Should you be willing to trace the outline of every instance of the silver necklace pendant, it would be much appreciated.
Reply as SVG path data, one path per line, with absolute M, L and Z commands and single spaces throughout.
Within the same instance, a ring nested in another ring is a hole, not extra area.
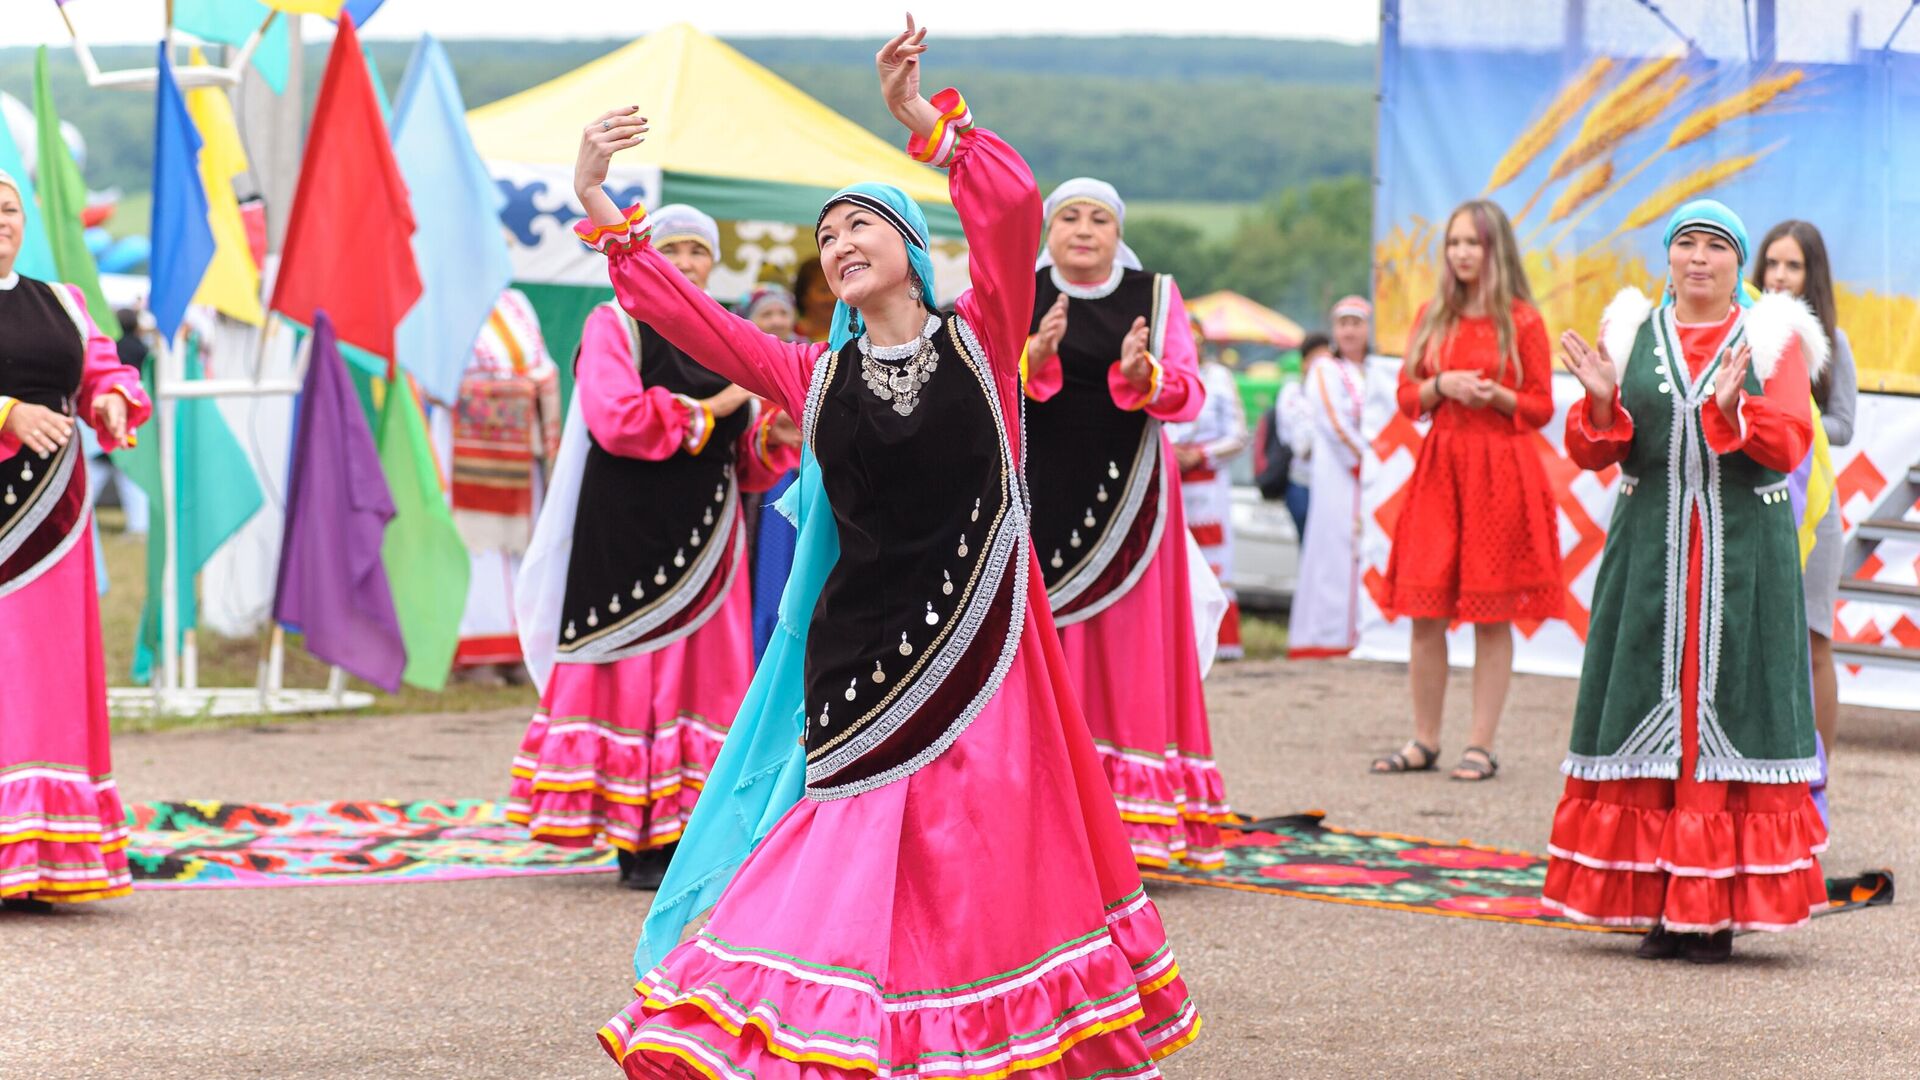
M 875 669 L 871 677 L 873 682 L 880 684 L 885 682 L 886 677 L 881 662 L 876 660 Z
M 824 728 L 829 725 L 829 720 L 830 702 L 823 703 L 823 709 L 818 721 L 819 725 Z
M 943 595 L 951 595 L 954 588 L 953 583 L 951 579 L 950 572 L 942 570 L 944 579 L 942 588 Z
M 621 611 L 621 607 L 618 594 L 616 594 L 610 599 L 609 606 L 610 613 L 617 614 Z
M 673 562 L 676 568 L 684 568 L 686 561 L 684 549 L 677 549 Z
M 1074 529 L 1070 537 L 1070 546 L 1078 550 L 1082 545 L 1082 541 L 1079 529 Z
M 637 580 L 631 591 L 631 596 L 637 600 L 643 598 L 644 594 L 644 589 L 641 581 Z
M 857 677 L 849 680 L 849 685 L 844 694 L 845 700 L 852 702 L 856 700 L 857 694 Z
M 1109 501 L 1109 496 L 1105 484 L 1100 484 L 1096 494 L 1097 501 L 1101 503 L 1105 503 Z
M 1120 473 L 1116 462 L 1110 461 L 1108 469 L 1108 475 L 1110 479 L 1119 479 Z
M 725 496 L 725 484 L 717 486 L 713 501 L 716 503 L 720 503 L 724 502 Z
M 658 587 L 666 584 L 668 579 L 663 567 L 658 567 L 653 580 Z
M 930 314 L 919 336 L 913 341 L 894 346 L 873 346 L 867 333 L 856 340 L 862 359 L 862 376 L 870 391 L 881 401 L 890 402 L 894 411 L 901 416 L 910 415 L 919 402 L 920 389 L 929 381 L 938 364 L 938 353 L 931 339 L 940 326 L 938 317 Z
M 961 558 L 966 558 L 969 553 L 969 547 L 964 533 L 959 542 L 957 549 L 957 555 Z
M 17 503 L 17 497 L 12 486 L 8 485 L 5 492 L 4 501 L 5 505 L 13 505 Z
M 702 542 L 698 528 L 691 531 L 690 546 L 698 548 Z
M 26 481 L 30 481 L 35 477 L 31 467 L 30 463 L 23 465 L 21 474 L 21 478 Z
M 711 526 L 714 520 L 711 508 L 709 506 L 703 514 L 702 525 Z
M 588 627 L 594 627 L 598 625 L 597 613 L 596 609 L 590 608 L 589 614 L 586 620 Z
M 1053 553 L 1050 562 L 1050 566 L 1055 569 L 1059 569 L 1064 565 L 1062 555 L 1058 548 Z
M 1096 526 L 1096 520 L 1091 509 L 1089 507 L 1085 512 L 1083 520 L 1083 525 L 1090 529 Z
M 909 643 L 907 633 L 902 631 L 900 644 L 898 648 L 899 653 L 904 657 L 910 657 L 913 653 L 913 646 Z
M 927 609 L 924 618 L 927 625 L 932 626 L 938 625 L 939 618 L 933 609 L 930 601 L 926 606 Z
M 569 621 L 565 631 L 565 637 L 569 640 L 573 639 L 577 636 L 574 622 Z
M 970 516 L 970 521 L 978 522 L 982 504 L 982 499 L 977 498 L 973 509 Z

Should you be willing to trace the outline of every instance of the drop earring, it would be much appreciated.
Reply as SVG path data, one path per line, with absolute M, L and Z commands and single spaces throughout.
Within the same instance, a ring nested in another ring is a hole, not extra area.
M 908 293 L 911 299 L 917 302 L 921 300 L 923 296 L 923 290 L 917 279 L 909 283 Z

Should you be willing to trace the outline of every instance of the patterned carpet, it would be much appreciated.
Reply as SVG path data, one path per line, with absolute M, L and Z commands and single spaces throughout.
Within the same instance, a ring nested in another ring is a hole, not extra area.
M 472 799 L 451 801 L 352 801 L 251 804 L 198 801 L 137 804 L 129 857 L 137 889 L 253 888 L 322 885 L 360 885 L 612 871 L 615 859 L 610 848 L 562 848 L 532 841 L 524 828 L 507 824 L 500 804 Z M 1563 920 L 1546 911 L 1538 899 L 1547 864 L 1542 856 L 1466 842 L 1334 828 L 1316 812 L 1240 823 L 1226 828 L 1227 866 L 1220 874 L 1197 874 L 1176 869 L 1143 873 L 1148 880 L 1436 915 L 1588 931 L 1597 929 Z M 1893 875 L 1878 871 L 1829 881 L 1830 913 L 1892 903 Z

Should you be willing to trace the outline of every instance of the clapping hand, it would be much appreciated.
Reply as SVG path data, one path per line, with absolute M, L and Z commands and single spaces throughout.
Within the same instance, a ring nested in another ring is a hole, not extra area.
M 1562 334 L 1562 364 L 1582 385 L 1588 395 L 1588 417 L 1596 428 L 1603 430 L 1612 427 L 1613 403 L 1618 389 L 1618 371 L 1603 341 L 1597 349 L 1589 345 L 1576 331 L 1568 330 Z
M 1715 380 L 1715 401 L 1728 421 L 1737 423 L 1740 398 L 1743 391 L 1746 376 L 1751 364 L 1752 353 L 1750 343 L 1743 340 L 1731 357 L 1722 363 Z
M 1067 328 L 1068 318 L 1068 297 L 1063 292 L 1051 306 L 1042 318 L 1030 344 L 1029 353 L 1029 363 L 1042 363 L 1057 355 L 1059 347 Z
M 1151 383 L 1151 359 L 1148 349 L 1150 329 L 1145 317 L 1137 317 L 1123 341 L 1120 362 L 1121 375 L 1134 387 L 1143 389 Z

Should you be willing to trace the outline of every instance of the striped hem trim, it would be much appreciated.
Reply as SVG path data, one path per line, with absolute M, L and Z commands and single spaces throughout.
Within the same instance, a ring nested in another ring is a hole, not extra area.
M 938 92 L 931 100 L 931 104 L 941 112 L 931 132 L 924 138 L 916 134 L 909 141 L 908 152 L 915 160 L 941 168 L 950 167 L 956 155 L 960 138 L 975 128 L 975 122 L 964 98 L 957 89 L 949 88 Z
M 587 247 L 606 255 L 629 252 L 648 242 L 651 228 L 645 225 L 646 213 L 643 206 L 636 204 L 626 212 L 623 222 L 617 224 L 592 226 L 588 221 L 577 222 L 574 226 L 575 233 Z

